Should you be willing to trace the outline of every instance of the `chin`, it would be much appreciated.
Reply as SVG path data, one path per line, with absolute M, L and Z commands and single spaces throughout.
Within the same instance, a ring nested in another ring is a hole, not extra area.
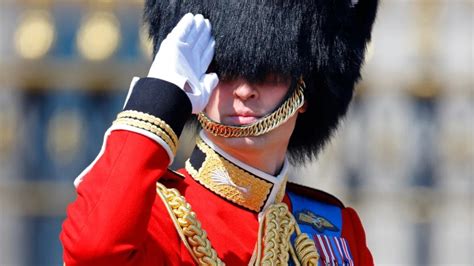
M 216 136 L 211 135 L 213 134 L 207 134 L 210 139 L 216 144 L 220 147 L 225 150 L 237 150 L 241 151 L 246 150 L 254 150 L 265 147 L 265 142 L 266 137 L 264 135 L 256 137 L 247 137 L 231 138 L 227 138 Z

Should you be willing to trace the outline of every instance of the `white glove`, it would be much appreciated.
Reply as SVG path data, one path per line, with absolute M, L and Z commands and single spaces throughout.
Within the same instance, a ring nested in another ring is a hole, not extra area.
M 185 91 L 189 98 L 192 104 L 192 112 L 196 114 L 202 111 L 205 107 L 213 90 L 219 81 L 216 73 L 205 74 L 214 54 L 215 39 L 211 36 L 211 26 L 209 20 L 204 18 L 201 14 L 194 15 L 189 13 L 182 18 L 161 44 L 150 69 L 148 77 L 156 78 L 167 81 L 176 85 Z

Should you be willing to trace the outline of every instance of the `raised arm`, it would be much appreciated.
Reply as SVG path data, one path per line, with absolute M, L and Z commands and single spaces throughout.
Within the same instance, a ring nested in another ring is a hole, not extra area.
M 199 112 L 204 108 L 213 89 L 218 81 L 216 74 L 204 74 L 213 56 L 214 41 L 210 33 L 210 23 L 200 15 L 186 14 L 162 43 L 153 63 L 147 78 L 133 80 L 124 108 L 105 135 L 102 149 L 95 161 L 76 179 L 77 198 L 68 208 L 60 237 L 64 250 L 64 260 L 67 265 L 119 265 L 134 264 L 135 256 L 142 247 L 147 235 L 147 227 L 155 197 L 155 183 L 165 173 L 175 154 L 180 133 L 191 112 Z

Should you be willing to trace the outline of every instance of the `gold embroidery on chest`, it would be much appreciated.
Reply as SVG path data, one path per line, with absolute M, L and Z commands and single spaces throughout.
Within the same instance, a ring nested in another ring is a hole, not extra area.
M 275 203 L 279 203 L 282 202 L 285 195 L 286 190 L 286 186 L 288 178 L 287 174 L 286 176 L 285 174 L 284 179 L 275 198 Z
M 318 264 L 319 256 L 314 242 L 306 233 L 302 233 L 294 217 L 288 209 L 285 203 L 277 203 L 269 206 L 261 215 L 259 222 L 258 238 L 252 256 L 248 265 L 254 266 L 267 265 L 287 265 L 291 256 L 294 265 L 314 266 Z M 192 210 L 191 206 L 181 194 L 175 189 L 169 189 L 157 181 L 157 193 L 162 200 L 170 216 L 181 239 L 195 261 L 200 265 L 208 265 L 225 266 L 224 262 L 217 256 L 217 253 L 211 244 L 196 215 Z M 290 238 L 296 232 L 294 244 L 292 244 Z
M 210 190 L 219 195 L 237 204 L 257 212 L 261 210 L 264 205 L 273 186 L 273 184 L 257 177 L 229 162 L 214 151 L 199 138 L 197 138 L 197 147 L 206 155 L 204 161 L 199 169 L 195 169 L 188 159 L 186 163 L 186 170 L 190 173 L 193 178 Z

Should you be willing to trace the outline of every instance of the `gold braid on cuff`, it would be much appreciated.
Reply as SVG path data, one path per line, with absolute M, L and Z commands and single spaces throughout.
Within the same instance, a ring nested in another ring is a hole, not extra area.
M 127 111 L 123 111 L 118 114 L 117 118 L 126 118 L 126 117 L 140 120 L 144 121 L 149 122 L 159 127 L 165 131 L 172 139 L 174 144 L 177 145 L 178 141 L 178 137 L 177 136 L 169 125 L 161 119 L 152 115 L 138 111 L 132 110 L 125 110 Z
M 160 119 L 151 115 L 137 111 L 130 110 L 128 111 L 124 111 L 118 114 L 117 119 L 113 123 L 113 125 L 126 125 L 145 130 L 157 136 L 163 140 L 170 148 L 174 155 L 176 154 L 178 142 L 178 138 L 170 126 Z
M 216 136 L 229 137 L 238 137 L 257 136 L 262 135 L 276 128 L 287 121 L 291 117 L 292 117 L 299 108 L 303 106 L 304 102 L 304 94 L 305 84 L 301 77 L 297 83 L 297 87 L 289 98 L 282 103 L 281 106 L 271 113 L 253 123 L 247 125 L 239 126 L 224 125 L 209 118 L 206 114 L 202 112 L 198 114 L 198 120 L 203 128 L 207 131 Z

